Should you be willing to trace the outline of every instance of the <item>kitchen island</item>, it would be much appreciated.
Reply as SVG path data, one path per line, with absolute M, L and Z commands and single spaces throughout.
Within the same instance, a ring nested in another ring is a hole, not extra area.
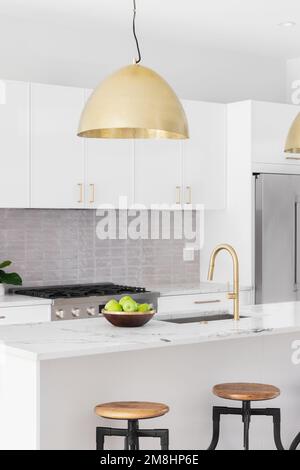
M 0 375 L 1 379 L 0 402 L 1 411 L 0 444 L 1 449 L 95 449 L 95 428 L 103 422 L 93 414 L 94 406 L 100 402 L 123 400 L 143 400 L 164 402 L 170 406 L 170 413 L 162 418 L 144 423 L 145 427 L 168 427 L 170 431 L 170 447 L 174 449 L 206 449 L 211 439 L 211 407 L 222 402 L 211 394 L 212 385 L 222 382 L 239 381 L 271 383 L 282 389 L 282 395 L 271 404 L 282 409 L 283 441 L 287 446 L 300 429 L 300 302 L 243 307 L 241 314 L 246 317 L 238 323 L 228 320 L 205 323 L 175 324 L 163 321 L 172 318 L 172 314 L 164 314 L 140 329 L 119 329 L 112 326 L 102 318 L 37 324 L 5 326 L 0 328 Z M 272 421 L 261 417 L 252 420 L 251 448 L 274 449 L 272 437 Z M 226 417 L 223 422 L 220 449 L 242 448 L 242 425 L 236 417 Z M 109 448 L 123 448 L 119 438 L 108 439 Z M 157 448 L 158 442 L 145 440 L 141 447 Z M 116 424 L 105 420 L 105 425 Z

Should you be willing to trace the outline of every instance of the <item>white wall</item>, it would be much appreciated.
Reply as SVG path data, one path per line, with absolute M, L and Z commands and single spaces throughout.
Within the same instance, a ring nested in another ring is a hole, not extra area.
M 135 51 L 130 29 L 131 19 L 124 33 L 118 27 L 114 36 L 111 32 L 111 24 L 107 25 L 99 30 L 99 24 L 91 22 L 88 30 L 85 23 L 80 24 L 64 21 L 58 16 L 55 22 L 41 21 L 33 16 L 31 18 L 28 11 L 27 17 L 0 17 L 0 78 L 58 84 L 93 88 L 106 76 L 117 68 L 132 62 Z M 285 101 L 286 93 L 286 65 L 283 59 L 259 56 L 260 50 L 255 56 L 246 52 L 233 52 L 217 49 L 210 49 L 204 44 L 202 49 L 177 39 L 167 41 L 159 37 L 159 30 L 156 35 L 140 35 L 144 64 L 154 68 L 166 78 L 181 98 L 218 102 L 229 102 L 247 99 L 270 101 Z
M 221 243 L 229 243 L 235 248 L 239 257 L 240 267 L 240 281 L 243 286 L 254 286 L 253 245 L 252 197 L 253 181 L 251 167 L 251 101 L 227 105 L 227 168 L 228 172 L 227 183 L 227 208 L 223 211 L 207 211 L 205 217 L 205 236 L 204 245 L 200 255 L 201 259 L 200 266 L 202 280 L 206 279 L 210 255 L 214 247 Z M 228 253 L 224 252 L 217 257 L 215 273 L 215 280 L 221 282 L 232 281 L 233 271 L 231 258 Z
M 300 104 L 300 58 L 294 58 L 296 59 L 291 59 L 287 61 L 287 102 L 295 104 Z

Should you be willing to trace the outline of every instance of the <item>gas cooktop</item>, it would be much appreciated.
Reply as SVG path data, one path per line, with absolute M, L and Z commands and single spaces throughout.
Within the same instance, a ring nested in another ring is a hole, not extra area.
M 52 313 L 51 317 L 53 321 L 61 320 L 84 319 L 100 316 L 103 308 L 108 301 L 114 297 L 117 301 L 126 294 L 131 296 L 138 302 L 152 304 L 154 309 L 157 309 L 159 293 L 146 290 L 145 288 L 139 287 L 134 287 L 123 285 L 119 285 L 107 282 L 108 283 L 67 285 L 35 287 L 12 288 L 9 292 L 13 294 L 44 298 L 52 300 Z
M 56 286 L 34 287 L 16 288 L 10 289 L 10 293 L 37 297 L 51 299 L 64 299 L 81 298 L 95 296 L 111 296 L 125 294 L 135 294 L 147 292 L 145 288 L 137 287 L 133 287 L 121 285 L 117 285 L 112 283 L 101 283 L 97 284 L 69 285 Z

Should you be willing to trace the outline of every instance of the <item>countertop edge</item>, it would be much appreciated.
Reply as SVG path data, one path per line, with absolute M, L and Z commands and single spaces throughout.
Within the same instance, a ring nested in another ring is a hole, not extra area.
M 107 344 L 104 350 L 100 350 L 97 348 L 86 351 L 80 351 L 76 352 L 72 351 L 47 353 L 35 353 L 12 345 L 10 346 L 3 345 L 4 349 L 6 353 L 26 359 L 42 362 L 51 360 L 68 359 L 73 359 L 92 356 L 138 351 L 170 347 L 184 346 L 217 342 L 226 342 L 232 340 L 238 340 L 250 338 L 284 335 L 300 332 L 300 325 L 299 327 L 295 327 L 272 329 L 267 329 L 263 331 L 255 332 L 246 330 L 237 334 L 221 335 L 223 336 L 214 335 L 207 337 L 193 337 L 182 339 L 178 339 L 167 342 L 162 341 L 149 344 L 129 344 L 125 346 L 115 346 L 107 347 Z

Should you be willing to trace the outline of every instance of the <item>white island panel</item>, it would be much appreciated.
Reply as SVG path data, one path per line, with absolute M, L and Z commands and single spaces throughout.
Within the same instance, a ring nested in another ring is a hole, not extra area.
M 299 334 L 278 336 L 240 339 L 235 341 L 227 341 L 163 348 L 57 360 L 43 361 L 41 365 L 41 449 L 95 449 L 95 432 L 96 426 L 126 427 L 126 422 L 105 420 L 95 417 L 93 409 L 99 403 L 124 400 L 139 400 L 164 402 L 170 406 L 170 413 L 158 419 L 141 421 L 141 427 L 150 428 L 170 428 L 170 448 L 184 450 L 193 449 L 205 450 L 210 443 L 212 432 L 212 405 L 234 406 L 234 403 L 214 397 L 211 391 L 213 385 L 221 382 L 240 381 L 269 383 L 280 387 L 283 393 L 279 398 L 270 402 L 257 403 L 257 407 L 280 407 L 282 411 L 282 438 L 285 446 L 290 445 L 294 437 L 300 430 L 299 378 L 300 368 L 292 363 L 292 342 L 299 338 Z M 220 449 L 243 449 L 243 430 L 241 418 L 229 416 L 222 418 Z M 274 449 L 272 419 L 267 417 L 252 418 L 251 429 L 251 449 Z M 121 438 L 107 438 L 107 449 L 123 449 L 123 443 Z M 142 439 L 141 449 L 159 449 L 159 442 L 154 439 Z
M 1 347 L 0 352 L 0 446 L 0 450 L 17 450 L 40 449 L 40 388 L 39 373 L 40 365 L 38 361 L 19 356 L 8 354 Z
M 1 405 L 0 446 L 5 449 L 95 449 L 95 426 L 121 426 L 126 424 L 99 419 L 94 414 L 94 407 L 99 403 L 118 400 L 144 400 L 164 402 L 170 406 L 170 413 L 161 418 L 140 423 L 146 427 L 169 427 L 171 449 L 206 449 L 211 439 L 213 404 L 232 407 L 232 403 L 214 397 L 211 392 L 213 385 L 222 382 L 240 381 L 270 383 L 282 389 L 282 395 L 274 401 L 258 404 L 263 407 L 280 407 L 282 411 L 282 438 L 286 447 L 300 430 L 300 359 L 300 333 L 300 303 L 280 304 L 244 307 L 241 312 L 250 316 L 236 323 L 231 320 L 199 324 L 180 325 L 154 320 L 143 328 L 131 329 L 115 328 L 102 319 L 55 322 L 42 324 L 0 327 L 0 374 L 1 380 L 0 401 Z M 272 421 L 265 416 L 252 419 L 251 449 L 273 449 Z M 242 447 L 242 422 L 236 417 L 229 416 L 222 419 L 221 449 L 238 449 Z M 122 449 L 123 443 L 118 439 L 108 439 L 108 448 Z M 145 439 L 140 447 L 149 449 L 158 447 L 157 441 Z M 173 317 L 171 313 L 163 318 Z

